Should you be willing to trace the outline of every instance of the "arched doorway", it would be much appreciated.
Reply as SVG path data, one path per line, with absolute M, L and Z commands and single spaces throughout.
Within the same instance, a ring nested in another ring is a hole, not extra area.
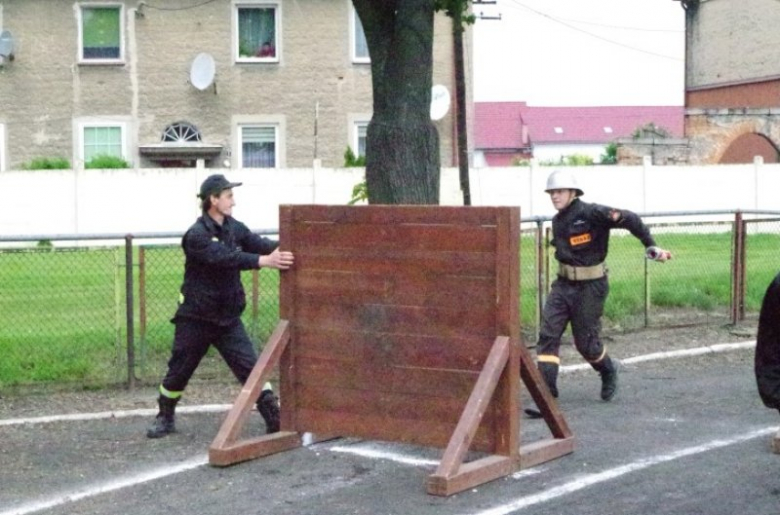
M 719 162 L 721 164 L 731 164 L 752 163 L 755 156 L 762 156 L 764 163 L 776 163 L 780 162 L 780 156 L 777 148 L 769 139 L 762 135 L 757 133 L 748 133 L 737 137 L 729 146 L 723 154 Z

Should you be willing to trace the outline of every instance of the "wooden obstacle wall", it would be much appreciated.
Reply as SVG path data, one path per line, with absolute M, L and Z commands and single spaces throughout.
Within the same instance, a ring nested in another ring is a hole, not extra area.
M 280 274 L 280 323 L 211 448 L 211 463 L 225 465 L 299 445 L 299 434 L 330 435 L 410 443 L 446 448 L 439 469 L 427 481 L 429 493 L 447 495 L 507 474 L 522 466 L 523 455 L 529 466 L 572 451 L 572 437 L 560 415 L 520 343 L 519 304 L 519 208 L 412 206 L 296 206 L 280 207 L 280 243 L 295 254 L 295 267 Z M 282 432 L 242 444 L 236 442 L 238 432 L 271 369 L 279 363 Z M 525 454 L 519 445 L 520 371 L 558 441 L 551 446 L 536 444 Z M 489 457 L 463 464 L 467 450 L 487 453 Z
M 441 446 L 446 446 L 497 335 L 508 335 L 515 345 L 519 340 L 518 296 L 498 293 L 518 290 L 518 247 L 502 250 L 499 245 L 510 245 L 519 230 L 518 210 L 488 208 L 372 207 L 297 206 L 282 209 L 280 240 L 296 254 L 295 272 L 282 275 L 281 318 L 292 321 L 291 330 L 295 344 L 289 364 L 292 372 L 282 377 L 281 398 L 294 398 L 296 407 L 287 423 L 313 432 Z M 475 439 L 475 449 L 493 452 L 500 437 L 492 430 L 497 418 L 513 416 L 490 405 Z

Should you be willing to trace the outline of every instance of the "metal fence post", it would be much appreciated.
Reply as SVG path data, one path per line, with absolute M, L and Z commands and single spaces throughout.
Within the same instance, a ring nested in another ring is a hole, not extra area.
M 541 324 L 545 291 L 545 279 L 544 275 L 545 265 L 544 256 L 545 258 L 544 246 L 543 220 L 537 218 L 536 225 L 536 233 L 535 237 L 536 245 L 536 250 L 537 290 L 536 316 L 537 324 L 537 333 L 538 335 Z
M 648 328 L 650 324 L 649 321 L 649 313 L 651 302 L 650 284 L 649 269 L 649 259 L 644 259 L 644 316 L 644 327 Z
M 146 269 L 145 246 L 140 245 L 138 249 L 138 257 L 139 297 L 139 340 L 141 356 L 140 355 L 141 367 L 146 367 L 147 363 L 146 341 L 147 333 L 147 307 L 146 302 L 147 298 L 146 285 Z
M 732 279 L 730 315 L 732 325 L 736 325 L 738 321 L 744 319 L 744 299 L 745 293 L 744 276 L 745 240 L 743 215 L 741 211 L 737 211 L 734 216 L 732 247 L 732 264 L 731 275 Z
M 126 313 L 127 355 L 127 384 L 129 389 L 135 388 L 135 373 L 134 324 L 133 269 L 133 254 L 132 235 L 128 233 L 125 237 L 125 255 L 126 277 Z

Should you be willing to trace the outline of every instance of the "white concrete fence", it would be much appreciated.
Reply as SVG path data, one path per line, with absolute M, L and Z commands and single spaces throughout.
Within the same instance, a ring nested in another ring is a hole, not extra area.
M 183 232 L 199 214 L 197 195 L 200 182 L 209 174 L 223 172 L 216 169 L 122 169 L 102 170 L 7 171 L 0 173 L 0 191 L 4 195 L 0 207 L 0 236 L 123 234 Z M 585 192 L 585 200 L 646 213 L 691 211 L 750 210 L 779 210 L 777 195 L 780 190 L 780 165 L 757 163 L 742 165 L 679 166 L 655 167 L 647 161 L 641 166 L 593 166 L 572 168 Z M 249 169 L 224 171 L 228 179 L 245 183 L 236 192 L 235 216 L 253 229 L 274 229 L 278 227 L 278 208 L 280 204 L 345 204 L 350 200 L 352 188 L 364 178 L 363 168 L 332 169 L 312 168 L 308 169 Z M 522 217 L 551 216 L 554 212 L 544 190 L 547 177 L 555 168 L 533 164 L 527 167 L 475 168 L 469 173 L 472 205 L 520 205 Z M 457 168 L 446 168 L 441 173 L 441 205 L 463 205 Z

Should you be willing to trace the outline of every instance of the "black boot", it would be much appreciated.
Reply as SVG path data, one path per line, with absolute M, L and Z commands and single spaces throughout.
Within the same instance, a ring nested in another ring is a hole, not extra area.
M 147 430 L 147 438 L 160 438 L 176 431 L 175 426 L 175 408 L 179 398 L 173 399 L 160 395 L 158 399 L 159 411 L 152 426 Z
M 617 362 L 612 360 L 607 354 L 601 361 L 592 364 L 593 368 L 601 375 L 602 384 L 601 391 L 601 399 L 605 401 L 611 401 L 614 397 L 618 389 L 618 367 Z
M 551 394 L 554 398 L 558 398 L 557 379 L 559 365 L 555 363 L 542 362 L 538 362 L 537 367 L 541 374 Z
M 256 405 L 259 412 L 265 421 L 267 434 L 275 433 L 280 430 L 280 411 L 278 399 L 271 389 L 266 388 L 261 393 Z

